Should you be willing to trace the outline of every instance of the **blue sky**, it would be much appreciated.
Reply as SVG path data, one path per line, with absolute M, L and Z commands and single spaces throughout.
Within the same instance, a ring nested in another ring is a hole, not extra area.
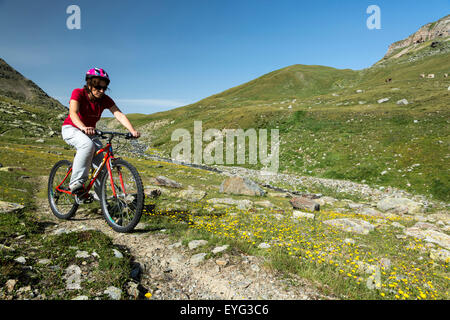
M 326 0 L 305 1 L 297 0 L 196 0 L 102 1 L 59 0 L 48 1 L 0 0 L 0 57 L 25 76 L 32 80 L 51 96 L 67 106 L 72 90 L 83 85 L 85 72 L 92 67 L 103 67 L 112 79 L 109 94 L 124 113 L 153 113 L 189 104 L 249 81 L 269 72 L 294 64 L 323 65 L 338 68 L 364 69 L 383 57 L 391 43 L 407 37 L 423 25 L 436 20 L 450 13 L 450 0 L 399 0 L 391 1 L 371 0 Z M 69 30 L 66 25 L 68 5 L 77 4 L 81 11 L 81 30 Z M 370 15 L 365 12 L 369 5 L 378 5 L 381 11 L 381 30 L 368 30 L 366 21 Z

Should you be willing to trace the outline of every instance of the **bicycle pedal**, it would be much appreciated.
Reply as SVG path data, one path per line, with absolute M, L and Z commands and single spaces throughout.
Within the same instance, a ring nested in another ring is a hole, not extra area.
M 75 199 L 78 205 L 79 204 L 88 204 L 93 202 L 94 200 L 93 196 L 89 194 L 84 194 L 80 195 L 75 195 Z

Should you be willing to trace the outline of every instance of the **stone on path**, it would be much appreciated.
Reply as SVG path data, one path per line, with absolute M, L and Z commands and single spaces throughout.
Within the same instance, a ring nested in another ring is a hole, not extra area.
M 221 246 L 215 247 L 212 251 L 212 253 L 216 254 L 224 251 L 230 246 L 228 245 L 223 245 L 225 246 Z
M 190 241 L 188 244 L 189 249 L 191 250 L 195 249 L 200 246 L 206 245 L 208 242 L 205 240 L 192 240 L 194 241 Z
M 69 290 L 77 290 L 81 289 L 81 274 L 82 272 L 80 267 L 76 265 L 70 265 L 65 271 L 64 279 L 66 280 L 66 289 Z
M 0 200 L 0 214 L 3 213 L 10 213 L 18 211 L 24 208 L 24 206 L 16 203 L 14 203 L 3 201 Z
M 200 254 L 193 255 L 190 259 L 190 263 L 193 265 L 197 265 L 202 262 L 205 258 L 207 254 L 205 253 L 198 253 Z
M 109 286 L 104 292 L 104 294 L 108 295 L 111 300 L 120 300 L 122 295 L 122 290 L 116 287 L 112 286 Z

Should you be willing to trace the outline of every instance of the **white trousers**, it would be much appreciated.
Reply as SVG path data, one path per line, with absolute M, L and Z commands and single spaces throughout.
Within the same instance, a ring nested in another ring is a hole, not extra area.
M 74 126 L 70 125 L 64 125 L 62 128 L 62 136 L 65 142 L 76 149 L 76 154 L 73 161 L 72 168 L 72 174 L 69 186 L 71 189 L 79 184 L 84 184 L 88 178 L 91 165 L 96 168 L 100 165 L 105 153 L 101 153 L 94 157 L 95 153 L 102 148 L 102 142 L 97 138 L 93 139 Z M 94 189 L 98 196 L 100 196 L 100 179 L 102 175 L 100 173 L 94 184 Z

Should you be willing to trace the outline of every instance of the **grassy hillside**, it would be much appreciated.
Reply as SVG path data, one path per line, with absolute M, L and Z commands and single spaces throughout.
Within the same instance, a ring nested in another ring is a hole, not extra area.
M 449 143 L 448 108 L 450 100 L 450 78 L 445 78 L 443 73 L 450 73 L 449 42 L 447 37 L 434 49 L 430 41 L 394 59 L 395 54 L 364 70 L 340 70 L 328 67 L 295 65 L 272 72 L 247 83 L 230 89 L 187 106 L 150 115 L 133 114 L 128 116 L 145 134 L 144 138 L 152 148 L 159 148 L 167 157 L 178 142 L 171 142 L 171 134 L 177 128 L 186 128 L 193 134 L 194 121 L 202 120 L 203 131 L 209 128 L 275 129 L 280 129 L 280 171 L 322 177 L 348 179 L 375 185 L 392 185 L 414 193 L 430 195 L 442 200 L 449 201 L 448 147 Z M 435 79 L 421 78 L 420 74 L 435 74 Z M 407 99 L 408 105 L 397 105 L 398 100 Z M 387 97 L 387 102 L 377 103 Z
M 22 137 L 37 136 L 42 137 L 59 133 L 60 129 L 62 116 L 66 113 L 67 109 L 56 100 L 50 97 L 39 87 L 33 82 L 22 75 L 0 58 L 0 136 L 11 137 Z

